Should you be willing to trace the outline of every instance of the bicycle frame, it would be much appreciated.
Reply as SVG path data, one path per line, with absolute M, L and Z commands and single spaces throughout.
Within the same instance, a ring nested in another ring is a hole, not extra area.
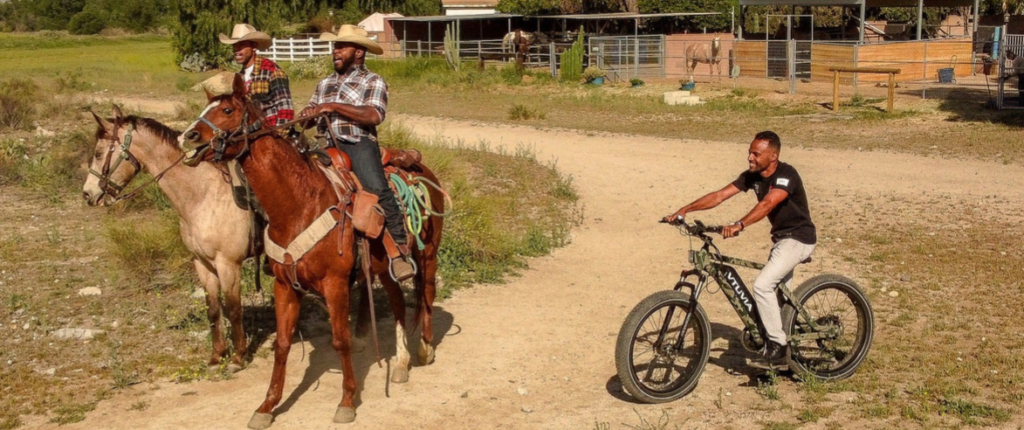
M 689 250 L 688 261 L 694 266 L 690 269 L 683 269 L 674 290 L 680 291 L 684 288 L 690 288 L 690 309 L 683 321 L 682 329 L 674 347 L 678 350 L 682 348 L 689 322 L 696 308 L 700 294 L 706 289 L 709 278 L 714 280 L 725 295 L 757 345 L 763 345 L 765 340 L 756 304 L 747 288 L 733 266 L 738 266 L 759 270 L 765 268 L 763 264 L 722 255 L 709 236 L 697 229 L 695 235 L 692 230 L 689 234 L 703 241 L 704 245 L 698 250 Z M 780 306 L 787 304 L 793 305 L 806 325 L 811 329 L 802 333 L 789 335 L 788 340 L 792 343 L 810 340 L 833 338 L 838 335 L 838 327 L 827 324 L 819 324 L 811 318 L 803 306 L 792 299 L 792 292 L 786 283 L 779 283 L 778 288 L 780 296 Z M 670 307 L 658 339 L 664 339 L 673 310 Z M 686 281 L 689 276 L 697 276 L 697 282 L 693 283 Z M 704 231 L 714 231 L 713 227 Z

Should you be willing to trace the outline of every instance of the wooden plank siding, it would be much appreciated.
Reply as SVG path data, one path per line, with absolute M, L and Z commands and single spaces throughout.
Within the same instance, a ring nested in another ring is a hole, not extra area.
M 833 73 L 828 71 L 829 67 L 852 67 L 856 66 L 855 49 L 855 45 L 844 45 L 820 43 L 816 43 L 812 45 L 811 54 L 811 80 L 817 82 L 832 82 L 833 77 Z M 852 84 L 853 80 L 853 74 L 841 74 L 840 81 L 843 84 Z
M 938 82 L 938 69 L 952 67 L 956 76 L 971 76 L 970 62 L 972 53 L 972 44 L 969 39 L 959 40 L 892 42 L 864 45 L 857 47 L 857 67 L 890 67 L 901 68 L 901 73 L 895 77 L 897 82 L 918 81 Z M 865 75 L 858 78 L 861 82 L 882 82 L 888 80 L 885 75 Z M 957 63 L 967 63 L 953 65 L 954 56 Z
M 738 40 L 734 42 L 735 63 L 740 67 L 740 77 L 756 77 L 763 78 L 767 77 L 767 42 L 763 41 L 741 41 Z

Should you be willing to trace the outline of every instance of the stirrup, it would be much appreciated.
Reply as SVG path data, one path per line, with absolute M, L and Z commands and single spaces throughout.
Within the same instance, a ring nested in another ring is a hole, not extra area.
M 403 257 L 398 258 L 389 259 L 389 274 L 393 280 L 400 283 L 401 282 L 411 278 L 418 272 L 418 268 L 413 260 Z M 398 266 L 398 270 L 396 270 L 396 266 Z

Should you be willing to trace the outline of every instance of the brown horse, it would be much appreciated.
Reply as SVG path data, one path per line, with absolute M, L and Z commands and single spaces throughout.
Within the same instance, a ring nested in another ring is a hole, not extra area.
M 153 176 L 163 175 L 157 183 L 179 215 L 181 236 L 186 247 L 193 255 L 193 262 L 199 278 L 205 288 L 213 349 L 208 365 L 211 370 L 217 369 L 228 352 L 222 329 L 222 309 L 220 295 L 224 296 L 223 310 L 231 324 L 234 352 L 228 365 L 230 371 L 235 372 L 243 368 L 247 345 L 243 327 L 240 289 L 241 263 L 252 254 L 249 213 L 234 204 L 230 187 L 216 167 L 210 164 L 191 169 L 176 163 L 183 155 L 177 145 L 179 133 L 152 119 L 133 116 L 125 117 L 115 105 L 112 119 L 103 119 L 93 114 L 98 124 L 94 156 L 90 162 L 90 174 L 83 187 L 83 196 L 90 206 L 112 204 L 127 185 L 144 168 Z
M 721 41 L 719 37 L 715 37 L 710 44 L 704 43 L 697 43 L 687 46 L 685 50 L 685 64 L 690 82 L 693 82 L 693 74 L 698 63 L 709 64 L 709 76 L 713 75 L 716 67 L 718 80 L 721 80 Z
M 231 95 L 213 97 L 208 94 L 209 104 L 198 121 L 192 124 L 178 140 L 186 155 L 186 162 L 210 161 L 218 158 L 239 160 L 256 196 L 264 207 L 269 220 L 266 236 L 272 241 L 283 246 L 291 243 L 317 219 L 322 219 L 329 214 L 335 222 L 327 233 L 296 261 L 288 259 L 290 264 L 273 263 L 277 332 L 273 375 L 266 397 L 249 422 L 249 428 L 260 429 L 269 427 L 272 421 L 271 411 L 281 400 L 287 359 L 298 316 L 300 299 L 307 287 L 324 296 L 330 318 L 334 347 L 341 361 L 343 376 L 343 395 L 334 417 L 336 423 L 352 422 L 355 418 L 354 400 L 357 384 L 351 359 L 352 345 L 348 318 L 350 278 L 355 268 L 356 233 L 346 213 L 347 199 L 340 201 L 328 180 L 309 159 L 301 155 L 285 140 L 272 133 L 259 135 L 251 140 L 240 135 L 256 130 L 252 125 L 262 117 L 261 111 L 245 98 L 244 83 L 236 77 Z M 425 249 L 414 254 L 421 268 L 417 278 L 417 320 L 423 327 L 419 356 L 427 364 L 432 358 L 430 315 L 434 293 L 437 247 L 440 241 L 441 220 L 432 216 L 422 232 L 427 237 Z M 396 336 L 401 343 L 397 346 L 399 368 L 392 380 L 407 379 L 408 363 L 405 341 L 404 301 L 397 283 L 384 276 L 380 276 L 396 318 Z M 388 267 L 381 246 L 372 246 L 371 272 L 380 273 Z M 436 212 L 443 212 L 443 197 L 439 195 L 431 201 Z M 420 164 L 417 168 L 425 176 L 434 176 Z

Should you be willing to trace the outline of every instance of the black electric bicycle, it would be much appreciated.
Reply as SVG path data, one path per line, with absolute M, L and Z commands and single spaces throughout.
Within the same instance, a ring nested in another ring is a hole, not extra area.
M 688 260 L 693 268 L 683 270 L 673 290 L 657 292 L 644 299 L 629 313 L 618 335 L 615 358 L 618 376 L 626 392 L 643 403 L 662 403 L 682 398 L 694 389 L 709 358 L 712 336 L 709 318 L 697 300 L 707 288 L 709 279 L 714 280 L 735 309 L 743 324 L 742 344 L 747 351 L 758 352 L 765 346 L 765 332 L 753 297 L 733 266 L 761 269 L 765 265 L 722 255 L 708 233 L 721 233 L 722 226 L 706 226 L 698 220 L 691 224 L 679 219 L 675 223 L 683 234 L 694 237 L 703 242 L 699 250 L 694 250 L 692 239 Z M 823 274 L 809 279 L 793 290 L 783 283 L 777 288 L 783 325 L 790 346 L 789 369 L 798 375 L 810 374 L 822 380 L 839 380 L 851 376 L 866 357 L 873 338 L 874 320 L 870 303 L 861 289 L 851 280 L 839 275 Z

